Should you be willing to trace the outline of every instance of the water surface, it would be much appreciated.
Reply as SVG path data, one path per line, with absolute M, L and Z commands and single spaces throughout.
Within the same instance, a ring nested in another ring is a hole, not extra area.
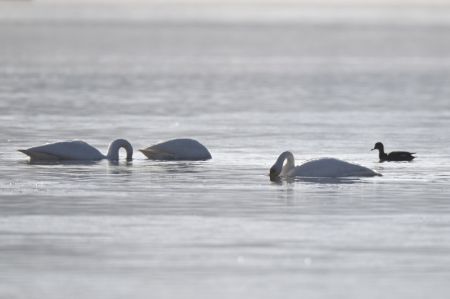
M 330 12 L 284 19 L 265 12 L 239 15 L 222 13 L 220 18 L 173 14 L 166 19 L 157 14 L 112 10 L 106 19 L 99 9 L 81 14 L 79 9 L 3 4 L 14 13 L 1 13 L 0 27 L 0 241 L 0 298 L 105 298 L 142 297 L 163 298 L 397 298 L 448 298 L 450 291 L 450 207 L 449 200 L 450 160 L 448 129 L 450 125 L 450 25 L 445 21 L 449 11 L 441 8 L 437 22 L 431 13 L 402 12 L 399 20 L 392 17 L 393 11 L 373 15 L 366 22 L 356 10 Z M 214 159 L 203 162 L 150 162 L 136 150 L 133 162 L 78 164 L 32 164 L 16 149 L 69 139 L 83 139 L 106 153 L 111 140 L 125 137 L 136 149 L 175 137 L 194 137 L 209 147 Z M 329 156 L 356 162 L 382 173 L 382 177 L 345 180 L 270 182 L 267 173 L 279 153 L 290 149 L 299 161 Z M 412 150 L 419 156 L 413 163 L 378 163 L 377 154 L 369 151 L 377 141 L 383 141 L 387 150 Z

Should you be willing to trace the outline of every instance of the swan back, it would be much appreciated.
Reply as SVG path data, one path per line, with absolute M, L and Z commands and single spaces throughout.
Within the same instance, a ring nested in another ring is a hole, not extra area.
M 85 142 L 81 141 L 67 141 L 65 142 L 59 142 L 30 148 L 26 150 L 18 150 L 20 151 L 29 156 L 30 156 L 31 160 L 100 160 L 106 157 L 102 154 L 95 148 Z
M 206 147 L 196 140 L 185 138 L 175 139 L 160 143 L 141 150 L 140 151 L 150 159 L 157 160 L 208 160 L 212 158 L 210 153 Z
M 111 161 L 118 161 L 119 159 L 119 152 L 120 148 L 124 148 L 126 151 L 127 157 L 125 158 L 129 161 L 132 161 L 133 149 L 131 145 L 127 140 L 123 139 L 117 139 L 110 144 L 108 152 L 106 158 Z
M 309 161 L 295 168 L 287 175 L 290 176 L 315 177 L 365 177 L 378 176 L 378 173 L 366 167 L 356 164 L 351 163 L 337 159 L 333 158 L 324 158 L 320 159 Z

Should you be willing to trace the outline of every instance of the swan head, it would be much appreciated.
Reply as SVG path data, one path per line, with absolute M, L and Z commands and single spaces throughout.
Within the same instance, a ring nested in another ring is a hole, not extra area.
M 377 142 L 372 150 L 378 149 L 378 150 L 382 152 L 384 151 L 384 147 L 382 143 L 381 142 Z
M 110 144 L 107 156 L 107 159 L 111 161 L 118 161 L 119 159 L 119 152 L 120 148 L 124 148 L 126 151 L 126 155 L 127 153 L 126 160 L 131 162 L 133 153 L 133 149 L 131 145 L 127 140 L 123 139 L 117 139 Z
M 271 178 L 277 177 L 284 174 L 292 168 L 295 167 L 294 162 L 294 157 L 292 153 L 288 151 L 284 151 L 286 152 L 281 153 L 271 168 L 269 174 Z M 284 162 L 287 158 L 287 162 L 284 166 Z
M 278 177 L 281 171 L 282 170 L 280 170 L 277 168 L 273 166 L 270 169 L 269 175 L 271 178 L 274 177 Z

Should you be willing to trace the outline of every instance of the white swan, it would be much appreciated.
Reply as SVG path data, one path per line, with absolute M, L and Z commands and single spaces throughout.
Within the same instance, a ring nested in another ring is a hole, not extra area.
M 140 149 L 141 152 L 150 159 L 155 160 L 187 160 L 191 161 L 200 160 L 208 160 L 212 158 L 210 153 L 206 147 L 197 141 L 192 139 L 182 138 L 184 139 L 175 139 L 154 145 L 144 149 Z
M 83 141 L 72 141 L 60 142 L 34 147 L 24 150 L 18 150 L 21 152 L 29 156 L 31 161 L 92 161 L 106 159 L 113 161 L 119 160 L 119 148 L 125 148 L 127 155 L 127 160 L 132 160 L 133 149 L 130 143 L 123 139 L 117 139 L 110 144 L 107 156 L 104 155 L 94 147 Z
M 275 163 L 270 170 L 270 177 L 275 178 L 280 176 L 285 177 L 364 177 L 380 176 L 382 175 L 368 168 L 355 164 L 333 158 L 323 158 L 309 161 L 299 166 L 295 166 L 295 162 L 293 154 L 289 151 L 285 151 L 280 155 Z M 286 164 L 283 166 L 285 160 L 287 160 Z

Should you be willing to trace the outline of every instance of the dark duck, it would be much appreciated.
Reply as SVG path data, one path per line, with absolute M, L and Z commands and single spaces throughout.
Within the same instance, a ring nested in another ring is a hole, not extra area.
M 381 142 L 377 142 L 372 150 L 378 149 L 379 153 L 379 158 L 381 162 L 386 161 L 410 161 L 412 160 L 416 157 L 412 155 L 416 153 L 412 153 L 404 151 L 396 151 L 388 153 L 388 154 L 384 152 L 384 146 Z

